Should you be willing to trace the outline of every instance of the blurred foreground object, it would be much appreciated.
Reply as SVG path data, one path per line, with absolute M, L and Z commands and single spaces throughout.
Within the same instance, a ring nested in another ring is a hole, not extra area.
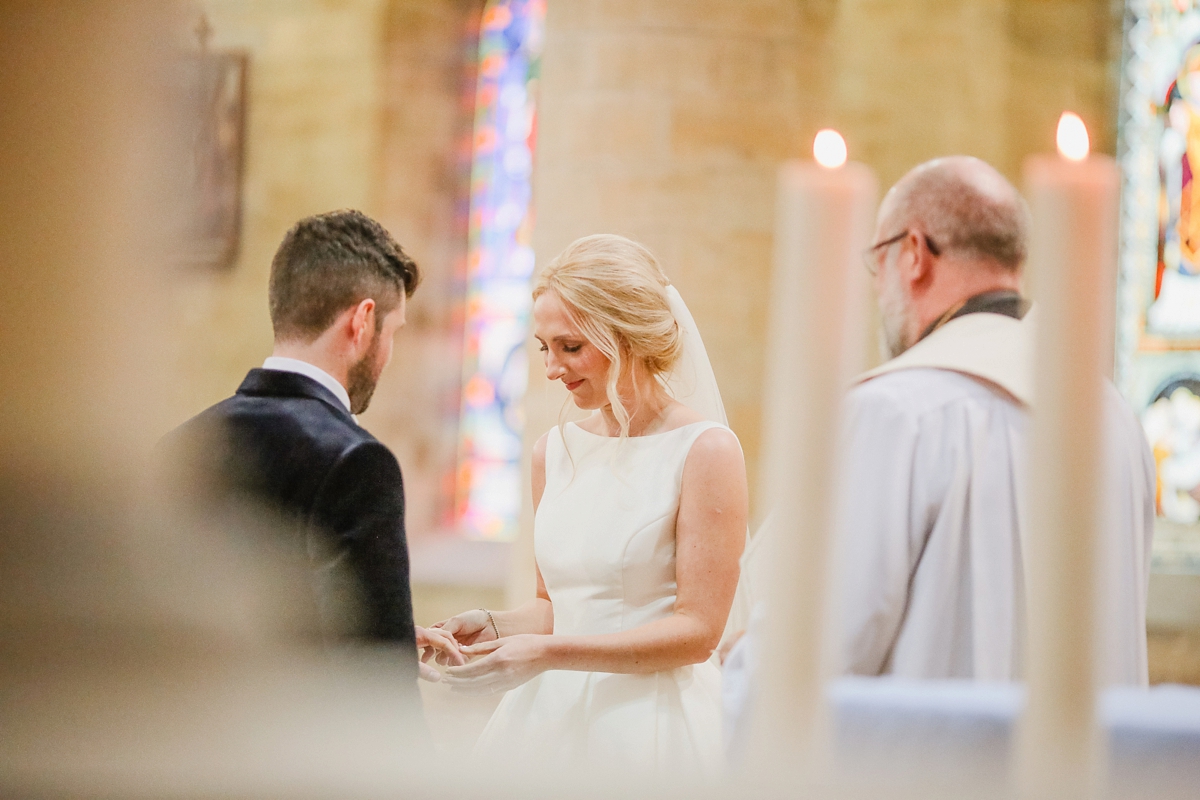
M 755 735 L 754 752 L 765 766 L 793 753 L 813 782 L 820 780 L 827 764 L 827 724 L 822 687 L 835 668 L 828 636 L 829 556 L 833 537 L 836 447 L 842 395 L 856 368 L 855 355 L 863 350 L 856 334 L 864 329 L 859 252 L 868 244 L 878 188 L 874 173 L 865 164 L 846 161 L 846 144 L 838 132 L 824 129 L 814 139 L 812 161 L 792 159 L 779 167 L 776 207 L 776 236 L 768 378 L 764 388 L 764 429 L 772 432 L 762 454 L 763 498 L 777 528 L 787 532 L 764 540 L 761 557 L 770 563 L 764 625 L 780 633 L 764 641 L 762 684 L 753 689 L 763 709 Z
M 1140 515 L 1147 534 L 1153 533 L 1154 464 L 1142 437 L 1145 466 L 1115 461 L 1112 445 L 1116 431 L 1130 424 L 1117 425 L 1105 399 L 1112 370 L 1120 171 L 1112 157 L 1090 153 L 1087 130 L 1076 115 L 1064 111 L 1058 127 L 1058 155 L 1031 155 L 1023 166 L 1032 219 L 1029 241 L 1029 270 L 1040 308 L 1035 347 L 1035 404 L 1029 449 L 1029 534 L 1021 549 L 1027 562 L 1028 635 L 1023 664 L 1030 698 L 1019 729 L 1014 764 L 1021 798 L 1089 798 L 1102 789 L 1103 747 L 1096 720 L 1097 691 L 1103 687 L 1113 634 L 1140 645 L 1138 670 L 1147 681 L 1145 617 L 1151 535 L 1146 535 L 1144 549 L 1137 537 L 1115 538 L 1108 534 L 1115 519 L 1135 531 Z M 1118 562 L 1141 567 L 1141 585 L 1113 580 Z M 1128 491 L 1118 518 L 1109 502 Z M 1132 479 L 1122 481 L 1134 491 L 1113 483 L 1114 468 Z M 1137 608 L 1135 620 L 1121 620 L 1122 611 Z
M 1025 703 L 1025 688 L 1017 684 L 987 684 L 955 680 L 915 681 L 905 679 L 849 677 L 830 682 L 826 690 L 833 730 L 832 752 L 839 797 L 952 797 L 976 800 L 1012 798 L 1010 779 L 1015 728 Z M 1113 687 L 1101 692 L 1097 708 L 1099 733 L 1108 754 L 1103 776 L 1108 798 L 1171 800 L 1194 797 L 1200 772 L 1200 688 L 1163 686 L 1147 690 L 1135 687 Z M 731 757 L 745 761 L 753 757 L 746 749 L 752 738 L 747 705 L 727 705 Z
M 0 6 L 0 207 L 6 225 L 0 248 L 0 383 L 5 412 L 0 421 L 0 740 L 0 794 L 7 796 L 276 796 L 314 792 L 337 796 L 394 793 L 408 753 L 405 695 L 373 652 L 334 664 L 320 651 L 316 621 L 288 596 L 288 563 L 265 548 L 237 553 L 237 530 L 262 524 L 254 517 L 190 518 L 140 493 L 164 374 L 155 365 L 170 335 L 161 298 L 172 269 L 170 230 L 182 230 L 179 158 L 187 151 L 173 126 L 179 121 L 171 77 L 187 27 L 174 5 L 148 2 L 7 2 Z

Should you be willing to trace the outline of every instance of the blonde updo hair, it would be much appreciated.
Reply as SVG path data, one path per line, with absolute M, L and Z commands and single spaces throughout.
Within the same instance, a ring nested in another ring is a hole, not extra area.
M 647 248 L 622 236 L 610 234 L 596 234 L 576 240 L 552 261 L 537 278 L 533 291 L 534 301 L 545 292 L 552 292 L 563 302 L 572 320 L 590 343 L 601 351 L 610 361 L 606 385 L 606 395 L 621 429 L 621 438 L 628 436 L 630 416 L 618 393 L 619 380 L 627 372 L 633 371 L 635 392 L 639 384 L 638 373 L 662 381 L 680 359 L 683 347 L 681 331 L 670 308 L 666 287 L 670 281 Z M 634 395 L 634 407 L 640 405 L 642 398 Z

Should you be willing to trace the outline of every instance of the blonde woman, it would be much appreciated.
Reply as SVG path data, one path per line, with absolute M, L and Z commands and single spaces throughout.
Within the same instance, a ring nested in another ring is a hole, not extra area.
M 480 738 L 480 752 L 556 765 L 580 760 L 658 767 L 710 768 L 720 762 L 719 669 L 710 658 L 721 637 L 735 593 L 747 522 L 747 487 L 743 458 L 737 438 L 724 424 L 724 412 L 703 345 L 685 305 L 647 249 L 620 236 L 594 235 L 574 242 L 540 275 L 534 290 L 534 334 L 541 345 L 548 380 L 563 381 L 577 407 L 595 411 L 588 419 L 555 427 L 537 441 L 532 458 L 537 597 L 512 611 L 471 610 L 438 624 L 457 639 L 471 663 L 447 669 L 447 682 L 460 691 L 487 693 L 509 690 Z

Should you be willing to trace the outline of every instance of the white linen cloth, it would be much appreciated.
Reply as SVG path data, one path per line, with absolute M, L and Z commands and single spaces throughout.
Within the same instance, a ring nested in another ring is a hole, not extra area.
M 625 631 L 672 615 L 676 592 L 676 524 L 685 461 L 695 440 L 707 430 L 725 427 L 705 420 L 665 432 L 621 440 L 588 432 L 571 423 L 549 431 L 546 448 L 546 486 L 534 520 L 535 555 L 552 604 L 555 635 L 593 635 Z M 481 736 L 475 751 L 511 763 L 547 768 L 583 762 L 655 770 L 683 768 L 706 773 L 719 769 L 722 759 L 719 668 L 711 661 L 648 675 L 549 670 L 507 693 Z
M 835 772 L 847 797 L 950 797 L 977 800 L 1010 800 L 1014 795 L 1011 784 L 1014 737 L 1024 702 L 1025 688 L 1017 684 L 993 684 L 965 681 L 909 681 L 904 679 L 848 677 L 831 682 L 827 689 L 834 739 L 831 746 Z M 1199 688 L 1167 685 L 1152 687 L 1112 687 L 1098 694 L 1097 725 L 1105 750 L 1101 771 L 1102 797 L 1126 800 L 1194 800 L 1200 783 L 1200 692 Z M 750 732 L 747 719 L 732 717 L 734 761 L 744 760 Z
M 1002 681 L 1021 679 L 1025 622 L 1026 457 L 1032 395 L 1032 313 L 1022 322 L 992 313 L 975 313 L 950 321 L 896 360 L 865 376 L 846 398 L 838 532 L 840 626 L 844 673 L 929 679 L 956 678 Z M 1101 684 L 1147 684 L 1145 617 L 1156 486 L 1153 460 L 1137 420 L 1111 384 L 1105 381 L 1106 507 L 1102 516 L 1097 665 Z
M 316 381 L 331 392 L 345 407 L 347 411 L 351 411 L 351 405 L 347 390 L 339 381 L 320 368 L 312 364 L 301 360 L 286 357 L 270 356 L 264 362 L 262 368 L 267 370 L 284 371 L 303 375 Z

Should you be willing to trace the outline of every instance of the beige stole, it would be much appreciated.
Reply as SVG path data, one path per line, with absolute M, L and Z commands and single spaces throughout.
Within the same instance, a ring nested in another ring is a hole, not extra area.
M 1034 390 L 1033 367 L 1035 310 L 1031 310 L 1023 320 L 988 312 L 971 313 L 951 320 L 899 356 L 859 376 L 854 383 L 863 383 L 879 376 L 906 369 L 931 368 L 958 372 L 990 383 L 1000 388 L 1027 407 L 1032 406 Z

